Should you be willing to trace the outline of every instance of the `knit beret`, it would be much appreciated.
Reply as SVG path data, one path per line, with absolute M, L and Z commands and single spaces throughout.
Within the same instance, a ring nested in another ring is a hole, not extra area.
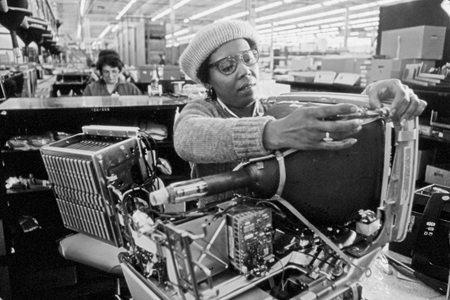
M 180 64 L 183 71 L 194 81 L 201 84 L 201 80 L 197 77 L 197 73 L 202 63 L 220 46 L 230 41 L 240 38 L 249 39 L 257 45 L 258 43 L 258 35 L 254 27 L 245 21 L 233 20 L 227 20 L 210 24 L 199 31 L 191 41 L 180 57 Z

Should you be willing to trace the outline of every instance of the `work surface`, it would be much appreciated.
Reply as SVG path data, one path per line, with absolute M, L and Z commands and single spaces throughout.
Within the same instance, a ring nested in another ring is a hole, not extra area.
M 382 254 L 379 258 L 377 258 L 371 268 L 371 273 L 369 277 L 365 277 L 360 284 L 363 286 L 363 300 L 388 300 L 392 299 L 399 300 L 423 300 L 427 299 L 432 300 L 446 300 L 446 296 L 435 291 L 419 281 L 411 279 L 401 274 L 390 265 L 388 263 Z M 389 251 L 386 246 L 383 252 L 402 262 L 409 263 L 411 259 L 391 251 Z
M 115 107 L 128 107 L 151 106 L 166 106 L 181 105 L 186 103 L 185 99 L 181 98 L 179 99 L 168 97 L 130 96 L 111 96 L 99 97 L 101 96 L 86 97 L 80 96 L 82 97 L 68 97 L 46 98 L 11 98 L 0 104 L 0 110 L 10 110 L 33 109 L 84 108 Z

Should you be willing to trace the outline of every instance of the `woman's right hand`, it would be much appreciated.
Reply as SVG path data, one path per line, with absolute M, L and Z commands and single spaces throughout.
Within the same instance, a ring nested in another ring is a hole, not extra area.
M 337 120 L 333 121 L 327 119 L 332 119 L 338 115 L 344 115 L 354 113 L 358 110 L 357 106 L 350 104 L 338 104 L 336 105 L 329 105 L 302 107 L 297 108 L 288 115 L 282 118 L 268 122 L 264 130 L 264 135 L 263 139 L 264 147 L 268 150 L 275 150 L 283 148 L 289 148 L 305 150 L 319 149 L 334 150 L 338 150 L 350 147 L 358 141 L 354 138 L 350 138 L 362 129 L 362 121 L 357 119 L 349 120 Z

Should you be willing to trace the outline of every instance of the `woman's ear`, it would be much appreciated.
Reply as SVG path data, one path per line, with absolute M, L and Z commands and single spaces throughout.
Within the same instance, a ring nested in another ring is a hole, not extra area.
M 212 85 L 208 83 L 204 84 L 204 85 L 207 90 L 210 90 L 212 87 Z

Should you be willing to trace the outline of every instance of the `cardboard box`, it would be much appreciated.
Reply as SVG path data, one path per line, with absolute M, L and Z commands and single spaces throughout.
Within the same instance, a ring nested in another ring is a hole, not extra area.
M 314 79 L 316 75 L 316 72 L 289 72 L 289 75 L 293 76 L 293 81 L 299 82 L 303 82 L 310 83 L 314 82 Z
M 446 27 L 440 26 L 432 26 L 425 25 L 421 26 L 418 26 L 392 30 L 382 31 L 380 54 L 382 55 L 386 55 L 392 58 L 405 59 L 430 59 L 441 60 L 443 56 L 444 43 L 445 41 Z
M 368 70 L 369 78 L 370 78 L 369 83 L 381 80 L 394 78 L 398 79 L 402 79 L 406 65 L 411 64 L 423 64 L 423 69 L 427 70 L 430 68 L 435 66 L 435 60 L 429 60 L 407 59 L 373 59 L 371 65 L 370 70 Z
M 291 61 L 291 63 L 290 68 L 295 71 L 304 71 L 315 70 L 314 59 L 315 58 L 309 57 L 293 57 Z
M 433 183 L 445 186 L 450 187 L 450 164 L 446 164 L 442 165 L 438 165 L 434 166 L 430 165 L 427 165 L 425 179 L 425 181 L 429 183 Z
M 372 66 L 370 72 L 370 76 L 371 82 L 387 79 L 395 78 L 399 79 L 401 76 L 401 67 L 402 63 L 401 60 L 387 59 L 376 59 L 372 61 Z
M 360 66 L 368 59 L 366 58 L 341 57 L 324 57 L 322 60 L 321 71 L 333 71 L 337 73 L 355 73 L 360 74 Z
M 417 180 L 421 180 L 425 179 L 426 169 L 428 165 L 432 160 L 433 154 L 434 154 L 434 150 L 419 150 L 418 153 L 417 162 L 416 176 L 415 178 L 417 182 Z

